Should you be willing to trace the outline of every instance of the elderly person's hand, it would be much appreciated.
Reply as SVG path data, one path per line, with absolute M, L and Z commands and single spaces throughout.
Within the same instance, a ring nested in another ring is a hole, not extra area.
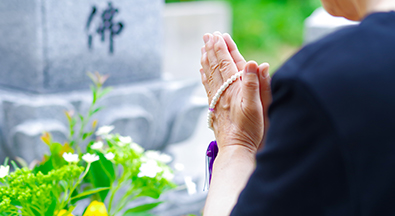
M 213 127 L 219 148 L 219 153 L 214 163 L 209 193 L 206 202 L 204 213 L 205 216 L 217 216 L 228 215 L 235 204 L 240 193 L 244 187 L 255 166 L 255 155 L 262 142 L 267 123 L 267 119 L 265 117 L 266 109 L 271 102 L 270 79 L 268 72 L 269 65 L 266 63 L 258 66 L 256 62 L 246 62 L 237 49 L 236 45 L 228 34 L 223 35 L 217 32 L 213 34 L 208 34 L 204 35 L 205 46 L 202 49 L 202 53 L 201 62 L 202 66 L 201 73 L 202 82 L 207 92 L 209 104 L 223 83 L 239 71 L 244 71 L 240 80 L 237 80 L 226 89 L 221 96 L 214 110 L 213 121 Z
M 215 108 L 213 118 L 213 125 L 214 131 L 220 150 L 225 147 L 237 145 L 245 147 L 251 151 L 256 152 L 260 145 L 264 134 L 264 126 L 266 109 L 271 102 L 270 83 L 270 77 L 268 73 L 269 64 L 265 63 L 258 66 L 257 63 L 252 61 L 247 63 L 239 52 L 236 45 L 228 34 L 221 35 L 218 31 L 214 35 L 210 34 L 204 35 L 205 46 L 202 49 L 202 55 L 201 59 L 202 69 L 200 70 L 203 83 L 207 93 L 210 104 L 213 97 L 222 84 L 233 75 L 239 71 L 244 70 L 241 81 L 239 80 L 230 85 L 220 98 Z

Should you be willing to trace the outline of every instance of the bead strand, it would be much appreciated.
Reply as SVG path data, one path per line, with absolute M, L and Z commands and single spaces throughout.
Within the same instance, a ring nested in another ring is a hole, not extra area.
M 227 88 L 235 81 L 242 76 L 243 71 L 241 71 L 233 75 L 225 82 L 223 84 L 217 91 L 210 104 L 207 118 L 208 128 L 211 128 L 209 129 L 213 130 L 213 113 L 216 105 L 219 100 L 220 97 Z

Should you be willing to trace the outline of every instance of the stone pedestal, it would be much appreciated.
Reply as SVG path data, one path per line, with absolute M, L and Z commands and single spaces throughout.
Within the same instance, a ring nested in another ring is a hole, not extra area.
M 163 150 L 168 144 L 182 141 L 188 138 L 194 131 L 198 117 L 207 104 L 200 100 L 196 101 L 191 96 L 198 82 L 194 81 L 158 81 L 146 83 L 117 87 L 100 101 L 97 105 L 106 107 L 92 118 L 99 120 L 99 125 L 115 125 L 114 132 L 126 136 L 131 136 L 135 142 L 141 144 L 145 149 Z M 0 127 L 4 140 L 2 145 L 11 150 L 13 155 L 21 157 L 30 162 L 35 159 L 40 159 L 44 153 L 48 153 L 48 147 L 40 140 L 43 130 L 53 133 L 54 141 L 63 142 L 67 139 L 68 123 L 63 111 L 74 110 L 82 113 L 86 113 L 91 102 L 91 93 L 87 91 L 79 91 L 41 95 L 42 94 L 29 94 L 0 90 L 0 110 L 2 114 L 0 118 Z

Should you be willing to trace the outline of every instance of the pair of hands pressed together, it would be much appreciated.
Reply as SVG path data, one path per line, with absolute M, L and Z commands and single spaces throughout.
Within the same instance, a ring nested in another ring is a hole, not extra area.
M 269 66 L 266 62 L 258 66 L 256 62 L 252 61 L 246 62 L 243 57 L 239 52 L 235 43 L 232 39 L 229 34 L 223 34 L 216 32 L 213 34 L 206 34 L 202 37 L 205 43 L 201 50 L 202 53 L 201 60 L 202 69 L 200 69 L 202 82 L 204 86 L 210 103 L 216 92 L 226 80 L 239 71 L 244 70 L 241 81 L 239 80 L 230 85 L 220 98 L 214 112 L 213 123 L 214 132 L 220 149 L 228 146 L 237 145 L 242 146 L 255 153 L 260 148 L 264 134 L 268 126 L 267 113 L 267 109 L 271 102 Z
M 268 72 L 269 66 L 266 62 L 258 66 L 254 61 L 246 62 L 243 57 L 239 52 L 236 45 L 229 34 L 223 34 L 216 32 L 213 34 L 205 34 L 203 38 L 205 44 L 202 48 L 202 52 L 201 61 L 202 69 L 200 70 L 202 82 L 205 88 L 208 98 L 209 104 L 219 88 L 226 81 L 233 75 L 240 71 L 244 70 L 241 79 L 234 82 L 224 91 L 214 109 L 213 122 L 213 128 L 219 149 L 218 155 L 214 163 L 210 187 L 204 210 L 204 216 L 221 216 L 229 215 L 237 201 L 239 194 L 245 186 L 249 178 L 255 167 L 255 156 L 259 148 L 263 147 L 263 139 L 268 127 L 267 110 L 272 100 L 270 88 L 270 77 Z

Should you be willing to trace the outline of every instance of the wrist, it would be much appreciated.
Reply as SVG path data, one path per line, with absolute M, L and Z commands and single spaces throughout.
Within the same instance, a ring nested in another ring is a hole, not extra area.
M 220 151 L 226 152 L 228 154 L 234 153 L 245 154 L 250 154 L 254 156 L 254 158 L 256 154 L 260 145 L 260 143 L 255 143 L 257 142 L 252 141 L 252 139 L 246 139 L 236 138 L 228 136 L 222 139 L 221 138 L 217 139 L 217 141 Z
M 220 147 L 217 158 L 220 160 L 232 162 L 237 161 L 244 160 L 242 161 L 247 161 L 255 163 L 256 152 L 258 151 L 247 146 L 237 144 L 239 145 L 224 145 Z

